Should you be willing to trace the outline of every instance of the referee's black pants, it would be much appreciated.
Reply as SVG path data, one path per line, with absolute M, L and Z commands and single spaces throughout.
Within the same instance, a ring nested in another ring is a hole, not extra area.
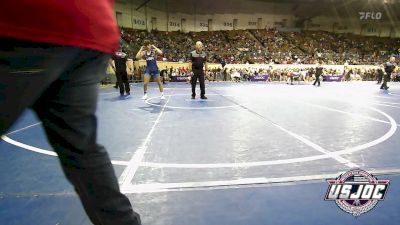
M 315 85 L 317 84 L 319 87 L 320 85 L 320 75 L 316 75 L 316 79 L 314 83 L 312 84 Z
M 120 92 L 121 95 L 124 95 L 125 91 L 128 95 L 130 93 L 130 89 L 129 84 L 128 75 L 126 71 L 117 71 L 116 74 L 117 82 Z
M 193 97 L 196 96 L 196 90 L 195 92 L 197 80 L 199 80 L 200 84 L 201 93 L 201 97 L 205 96 L 205 75 L 203 70 L 193 70 L 194 75 L 193 76 L 191 80 L 192 90 L 192 95 Z
M 79 48 L 36 43 L 0 38 L 0 135 L 4 134 L 28 106 L 34 110 L 41 121 L 50 144 L 58 155 L 64 174 L 74 187 L 92 223 L 96 225 L 137 225 L 141 224 L 139 215 L 133 211 L 129 199 L 121 193 L 115 173 L 108 154 L 103 146 L 97 144 L 97 119 L 95 114 L 98 94 L 98 85 L 105 72 L 108 61 L 112 56 L 103 53 Z
M 388 82 L 390 81 L 390 74 L 385 74 L 383 77 L 383 81 L 381 86 L 380 89 L 386 89 L 388 88 L 387 83 Z
M 383 79 L 383 75 L 378 74 L 377 84 L 381 84 Z

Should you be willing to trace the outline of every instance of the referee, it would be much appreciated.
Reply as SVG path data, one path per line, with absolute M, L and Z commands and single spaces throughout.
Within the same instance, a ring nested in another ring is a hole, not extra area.
M 207 56 L 205 52 L 203 50 L 203 46 L 202 42 L 198 41 L 195 46 L 196 50 L 192 51 L 190 54 L 191 61 L 190 65 L 191 69 L 192 67 L 193 75 L 191 79 L 192 91 L 192 99 L 195 99 L 196 95 L 196 92 L 195 92 L 197 80 L 199 80 L 200 84 L 201 94 L 201 99 L 208 99 L 205 95 L 205 76 L 208 68 L 207 67 Z
M 319 63 L 317 63 L 315 73 L 316 80 L 315 81 L 313 84 L 315 87 L 316 83 L 319 87 L 320 85 L 320 77 L 323 73 L 323 68 L 321 64 Z
M 126 95 L 130 95 L 130 88 L 127 71 L 127 54 L 123 52 L 122 53 L 122 48 L 121 50 L 115 53 L 113 57 L 114 64 L 113 68 L 115 72 L 117 80 L 117 83 L 120 91 L 120 95 L 123 96 L 126 91 Z
M 386 91 L 389 87 L 387 86 L 387 82 L 389 82 L 391 77 L 391 74 L 394 70 L 396 66 L 395 65 L 395 57 L 390 57 L 390 60 L 384 64 L 384 69 L 386 73 L 383 78 L 383 82 L 380 88 L 381 89 L 385 89 Z

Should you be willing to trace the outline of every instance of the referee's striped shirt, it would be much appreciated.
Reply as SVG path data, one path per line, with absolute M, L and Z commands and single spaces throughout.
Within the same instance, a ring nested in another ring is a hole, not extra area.
M 190 56 L 192 64 L 192 69 L 197 70 L 203 70 L 204 65 L 207 61 L 207 55 L 204 51 L 198 52 L 195 50 L 190 53 Z

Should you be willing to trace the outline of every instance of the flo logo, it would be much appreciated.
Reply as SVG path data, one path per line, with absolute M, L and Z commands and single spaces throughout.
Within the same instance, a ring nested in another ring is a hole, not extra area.
M 369 211 L 375 207 L 379 201 L 384 200 L 389 184 L 390 180 L 379 180 L 371 174 L 361 169 L 355 169 L 347 172 L 334 179 L 328 179 L 327 181 L 329 185 L 325 198 L 328 201 L 335 201 L 339 208 L 346 212 L 351 214 L 354 216 L 358 216 Z
M 360 20 L 381 20 L 382 18 L 382 13 L 380 12 L 359 12 L 360 18 Z

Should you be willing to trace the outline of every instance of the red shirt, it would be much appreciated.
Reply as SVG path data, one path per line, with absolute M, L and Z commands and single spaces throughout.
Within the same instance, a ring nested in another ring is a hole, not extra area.
M 0 15 L 0 37 L 8 37 L 23 40 L 84 48 L 95 50 L 108 53 L 113 53 L 118 49 L 119 43 L 119 34 L 114 14 L 114 0 L 1 0 Z

